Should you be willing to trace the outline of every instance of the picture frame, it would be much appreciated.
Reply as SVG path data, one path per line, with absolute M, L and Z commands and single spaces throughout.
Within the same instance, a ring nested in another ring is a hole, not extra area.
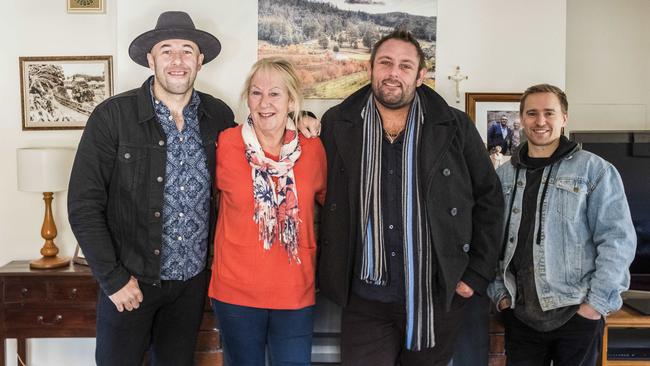
M 67 4 L 67 13 L 105 13 L 105 0 L 66 0 Z
M 465 94 L 465 100 L 466 112 L 475 124 L 480 135 L 490 151 L 494 142 L 488 140 L 488 131 L 491 126 L 499 120 L 506 117 L 508 129 L 511 129 L 515 123 L 520 123 L 519 116 L 519 102 L 523 93 L 479 92 L 469 92 Z M 509 155 L 511 149 L 507 148 L 502 152 L 506 155 Z
M 381 1 L 377 0 L 352 1 L 342 0 L 301 0 L 289 2 L 258 1 L 258 59 L 275 56 L 280 56 L 292 62 L 302 85 L 302 92 L 305 99 L 344 99 L 360 88 L 369 83 L 369 62 L 373 44 L 397 28 L 407 28 L 419 43 L 427 70 L 423 82 L 434 89 L 435 83 L 436 58 L 438 13 L 438 0 Z
M 94 107 L 106 99 L 113 95 L 113 65 L 112 56 L 51 56 L 19 57 L 22 122 L 22 130 L 66 130 L 83 129 Z
M 87 261 L 79 245 L 80 244 L 77 244 L 73 257 L 73 263 L 83 265 L 88 265 Z

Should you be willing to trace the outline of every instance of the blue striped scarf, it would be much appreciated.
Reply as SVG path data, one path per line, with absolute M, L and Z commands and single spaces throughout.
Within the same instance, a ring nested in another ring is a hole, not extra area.
M 406 348 L 415 351 L 433 347 L 435 343 L 433 323 L 432 254 L 423 196 L 419 183 L 420 178 L 418 168 L 421 125 L 424 120 L 419 97 L 416 93 L 408 115 L 405 131 L 405 140 L 402 156 L 402 204 L 405 286 L 407 322 L 406 327 Z M 383 234 L 381 191 L 381 154 L 383 129 L 380 115 L 374 103 L 374 98 L 371 94 L 363 111 L 364 124 L 361 175 L 361 193 L 360 198 L 363 251 L 361 273 L 361 280 L 374 285 L 386 285 L 388 279 L 386 252 Z

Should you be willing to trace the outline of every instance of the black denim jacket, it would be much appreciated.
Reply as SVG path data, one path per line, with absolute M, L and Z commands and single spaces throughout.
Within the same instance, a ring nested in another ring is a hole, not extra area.
M 122 288 L 132 276 L 145 283 L 156 285 L 160 284 L 160 254 L 162 239 L 162 217 L 166 154 L 166 137 L 155 115 L 151 100 L 149 79 L 139 88 L 112 97 L 97 106 L 89 118 L 79 144 L 69 184 L 68 203 L 69 222 L 88 262 L 103 291 L 109 296 Z M 211 179 L 215 178 L 215 143 L 221 130 L 234 126 L 234 117 L 231 109 L 223 102 L 207 94 L 198 92 L 201 102 L 199 108 L 199 124 Z M 216 219 L 216 199 L 214 189 L 211 195 L 210 241 L 208 247 L 212 246 L 213 230 Z

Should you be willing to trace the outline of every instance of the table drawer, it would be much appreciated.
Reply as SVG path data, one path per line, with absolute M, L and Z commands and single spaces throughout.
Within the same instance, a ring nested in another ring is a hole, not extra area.
M 54 301 L 63 301 L 86 302 L 95 303 L 97 300 L 98 292 L 98 287 L 95 282 L 78 280 L 74 281 L 67 280 L 65 283 L 61 282 L 50 282 L 48 288 L 48 298 Z
M 45 281 L 41 281 L 20 279 L 12 279 L 6 279 L 4 291 L 5 297 L 5 302 L 11 303 L 18 302 L 41 302 L 46 298 L 47 290 L 47 285 Z
M 54 277 L 45 281 L 33 279 L 7 279 L 5 283 L 5 303 L 15 303 L 30 304 L 48 302 L 85 303 L 95 303 L 97 299 L 98 285 L 91 279 L 67 279 Z
M 73 334 L 81 331 L 94 332 L 95 326 L 96 312 L 94 308 L 73 308 L 69 307 L 61 308 L 52 307 L 48 308 L 14 308 L 5 308 L 5 323 L 7 334 L 29 331 L 33 331 L 42 332 L 43 336 L 51 332 L 63 335 L 64 331 L 68 330 Z

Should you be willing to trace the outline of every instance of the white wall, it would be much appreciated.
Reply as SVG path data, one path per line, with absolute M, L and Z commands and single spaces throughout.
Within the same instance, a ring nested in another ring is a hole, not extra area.
M 437 72 L 436 89 L 450 104 L 455 105 L 455 89 L 453 82 L 446 77 L 453 74 L 457 65 L 461 65 L 461 73 L 470 76 L 468 80 L 461 82 L 461 103 L 456 105 L 464 110 L 464 92 L 523 92 L 528 86 L 543 82 L 551 83 L 563 88 L 565 79 L 565 48 L 566 0 L 539 1 L 493 0 L 488 1 L 472 0 L 439 0 Z
M 202 70 L 197 81 L 197 89 L 214 94 L 237 110 L 241 85 L 250 66 L 256 59 L 256 1 L 143 0 L 133 1 L 107 1 L 107 14 L 97 15 L 66 14 L 64 1 L 39 0 L 27 1 L 6 1 L 2 10 L 6 17 L 0 25 L 4 43 L 4 51 L 0 56 L 1 83 L 0 98 L 3 116 L 0 126 L 0 194 L 2 198 L 0 209 L 0 265 L 12 260 L 35 258 L 42 243 L 40 232 L 44 205 L 39 194 L 17 192 L 16 187 L 15 148 L 29 146 L 76 146 L 80 131 L 21 131 L 18 62 L 18 56 L 75 55 L 110 54 L 114 56 L 115 91 L 119 92 L 139 86 L 150 73 L 128 59 L 127 49 L 133 37 L 154 27 L 158 14 L 165 10 L 184 10 L 191 14 L 198 28 L 211 32 L 219 38 L 223 47 L 221 55 Z M 565 78 L 565 26 L 566 12 L 564 0 L 438 0 L 438 20 L 437 89 L 451 105 L 455 105 L 455 87 L 447 78 L 458 64 L 470 79 L 461 83 L 461 92 L 472 91 L 519 92 L 535 82 L 550 82 L 563 87 Z M 30 341 L 29 366 L 84 365 L 93 364 L 94 339 L 42 339 Z M 54 212 L 59 232 L 57 243 L 64 255 L 71 255 L 76 243 L 66 220 L 65 194 L 55 194 Z M 310 101 L 306 106 L 320 115 L 337 101 Z M 15 342 L 10 342 L 7 353 L 15 353 Z M 16 365 L 13 355 L 6 358 L 10 366 Z
M 0 57 L 0 96 L 2 115 L 0 119 L 0 198 L 0 265 L 15 259 L 27 259 L 36 258 L 43 243 L 40 232 L 44 211 L 42 195 L 16 191 L 16 148 L 31 146 L 76 146 L 80 135 L 80 131 L 21 131 L 20 86 L 18 56 L 31 56 L 112 55 L 116 47 L 115 29 L 116 25 L 115 11 L 110 1 L 105 15 L 67 15 L 65 1 L 21 1 L 13 0 L 3 2 L 4 19 L 0 24 L 3 46 L 3 51 Z M 54 340 L 38 340 L 30 342 L 36 352 L 30 352 L 30 365 L 93 365 L 93 354 L 94 340 L 83 339 L 62 341 Z M 64 191 L 54 195 L 53 209 L 59 234 L 56 241 L 64 255 L 71 255 L 74 249 L 74 239 L 67 222 L 65 206 L 66 196 Z M 15 341 L 10 341 L 7 350 L 9 365 L 15 365 Z
M 569 121 L 568 126 L 569 130 L 626 129 L 650 129 L 650 117 L 647 112 L 650 105 L 650 23 L 646 20 L 650 14 L 650 2 L 646 0 L 570 0 L 567 5 L 567 75 L 566 90 L 569 101 Z

